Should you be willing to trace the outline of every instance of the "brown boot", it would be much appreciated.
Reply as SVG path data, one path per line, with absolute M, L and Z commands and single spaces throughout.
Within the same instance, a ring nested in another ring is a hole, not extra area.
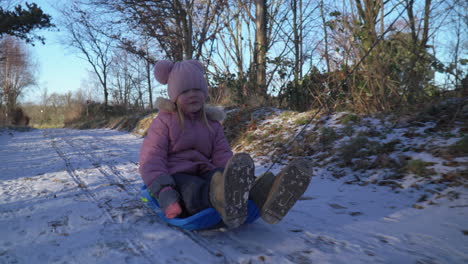
M 287 166 L 274 178 L 270 175 L 266 174 L 259 179 L 251 192 L 253 201 L 259 206 L 262 219 L 268 223 L 273 224 L 279 222 L 284 217 L 306 190 L 310 182 L 312 174 L 311 170 L 306 159 L 295 159 Z
M 229 160 L 223 173 L 219 172 L 214 174 L 210 184 L 210 201 L 212 205 L 218 212 L 226 225 L 230 228 L 234 228 L 239 226 L 244 223 L 248 213 L 247 204 L 250 190 L 255 179 L 254 172 L 254 163 L 251 157 L 245 153 L 238 153 Z

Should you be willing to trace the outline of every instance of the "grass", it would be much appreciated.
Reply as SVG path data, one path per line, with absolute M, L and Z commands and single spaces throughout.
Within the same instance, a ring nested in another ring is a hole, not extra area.
M 294 124 L 298 126 L 301 125 L 305 125 L 309 123 L 310 119 L 309 117 L 303 117 L 296 119 L 294 122 Z
M 63 128 L 64 126 L 64 124 L 32 124 L 32 127 L 39 129 L 58 128 Z
M 333 128 L 329 127 L 323 127 L 322 129 L 321 127 L 319 141 L 322 145 L 326 146 L 330 145 L 338 139 L 339 139 L 339 136 Z
M 358 123 L 361 119 L 362 118 L 358 116 L 353 114 L 349 114 L 345 116 L 341 119 L 341 124 L 346 125 L 350 123 Z
M 345 166 L 351 164 L 352 159 L 362 159 L 353 164 L 355 169 L 359 169 L 366 168 L 373 165 L 370 162 L 362 158 L 374 155 L 376 155 L 381 158 L 378 163 L 374 165 L 385 167 L 389 167 L 394 162 L 387 157 L 385 155 L 394 151 L 396 145 L 400 143 L 400 140 L 395 140 L 388 143 L 382 144 L 376 141 L 369 140 L 366 136 L 357 136 L 344 143 L 339 147 L 338 152 L 341 159 L 342 160 L 341 165 Z
M 347 124 L 346 126 L 341 129 L 341 131 L 344 135 L 348 136 L 352 136 L 353 135 L 355 131 L 352 125 L 351 124 Z
M 283 128 L 281 125 L 277 124 L 273 124 L 271 125 L 267 128 L 265 130 L 266 133 L 272 135 L 270 134 L 275 134 L 280 132 Z
M 143 136 L 146 136 L 147 132 L 148 129 L 153 120 L 156 115 L 152 114 L 148 116 L 147 116 L 140 120 L 138 122 L 134 130 L 133 130 L 134 132 Z
M 250 144 L 255 140 L 257 139 L 255 134 L 253 133 L 248 133 L 244 136 L 244 140 L 246 144 Z
M 465 135 L 463 138 L 451 146 L 449 148 L 451 153 L 454 154 L 467 154 L 468 152 L 468 135 Z
M 406 170 L 407 171 L 414 174 L 418 176 L 425 177 L 434 174 L 434 171 L 427 168 L 428 166 L 432 165 L 432 163 L 423 161 L 421 160 L 416 159 L 414 160 L 409 160 L 405 168 Z
M 317 139 L 318 137 L 317 133 L 313 132 L 311 132 L 307 134 L 304 137 L 304 142 L 310 144 L 314 143 Z
M 344 164 L 348 164 L 355 158 L 359 158 L 363 157 L 367 155 L 367 148 L 370 144 L 369 145 L 370 141 L 365 137 L 357 137 L 353 138 L 349 141 L 341 146 L 339 150 L 339 154 L 342 159 Z
M 379 146 L 376 150 L 376 154 L 383 153 L 390 153 L 395 151 L 396 149 L 396 145 L 400 144 L 401 142 L 401 140 L 397 139 L 394 140 L 387 143 L 381 144 Z
M 283 112 L 278 116 L 282 119 L 288 119 L 292 117 L 297 113 L 293 111 L 285 111 Z

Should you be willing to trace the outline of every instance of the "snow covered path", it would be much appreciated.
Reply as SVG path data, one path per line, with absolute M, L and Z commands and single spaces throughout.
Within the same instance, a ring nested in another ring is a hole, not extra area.
M 6 131 L 0 132 L 0 263 L 264 263 L 468 263 L 468 198 L 466 190 L 454 201 L 447 200 L 421 210 L 412 207 L 420 195 L 417 190 L 405 189 L 398 194 L 387 187 L 347 185 L 340 181 L 322 178 L 318 167 L 309 189 L 284 220 L 276 225 L 269 225 L 261 221 L 232 230 L 218 230 L 191 232 L 171 227 L 161 222 L 154 213 L 140 202 L 138 193 L 142 183 L 137 171 L 138 152 L 143 139 L 130 134 L 106 129 L 89 130 L 49 129 L 24 132 Z

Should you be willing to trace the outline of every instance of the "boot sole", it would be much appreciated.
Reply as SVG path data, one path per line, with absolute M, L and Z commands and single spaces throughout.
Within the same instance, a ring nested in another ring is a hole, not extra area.
M 248 199 L 250 190 L 252 187 L 255 179 L 254 172 L 254 162 L 248 154 L 240 153 L 234 156 L 227 164 L 224 173 L 225 181 L 224 179 L 225 199 L 226 204 L 219 212 L 224 223 L 230 228 L 234 228 L 239 226 L 245 222 L 248 212 Z
M 311 173 L 309 168 L 304 164 L 300 162 L 293 162 L 281 172 L 276 177 L 261 211 L 261 216 L 267 223 L 274 224 L 280 221 L 288 212 L 307 189 L 311 180 Z

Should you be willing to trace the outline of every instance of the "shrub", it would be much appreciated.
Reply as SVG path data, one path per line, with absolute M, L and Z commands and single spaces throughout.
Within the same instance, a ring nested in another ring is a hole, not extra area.
M 310 119 L 309 117 L 303 117 L 296 119 L 294 122 L 294 124 L 298 126 L 301 125 L 305 125 L 309 123 Z
M 362 119 L 358 116 L 353 114 L 349 114 L 345 116 L 341 119 L 341 124 L 348 125 L 346 124 L 352 123 L 356 123 L 360 121 Z
M 346 126 L 341 129 L 343 130 L 341 130 L 344 135 L 348 136 L 352 136 L 354 133 L 354 129 L 352 125 L 349 124 L 347 125 Z
M 281 125 L 277 124 L 273 124 L 271 125 L 267 128 L 265 130 L 266 133 L 269 134 L 276 134 L 280 132 L 283 128 Z
M 284 119 L 288 119 L 292 117 L 296 112 L 292 111 L 286 111 L 282 112 L 279 116 L 279 118 Z
M 309 143 L 309 144 L 313 143 L 317 140 L 318 136 L 317 134 L 318 133 L 312 132 L 309 133 L 304 136 L 304 141 L 305 143 Z
M 247 133 L 244 138 L 246 144 L 250 144 L 251 143 L 258 138 L 256 136 L 254 133 Z
M 468 135 L 465 135 L 463 138 L 451 146 L 450 147 L 450 152 L 453 154 L 467 154 L 468 152 Z
M 66 110 L 64 116 L 64 124 L 70 124 L 79 119 L 83 115 L 85 106 L 83 104 L 79 103 L 74 103 L 70 105 L 69 106 Z
M 12 125 L 22 126 L 26 126 L 29 125 L 30 118 L 24 112 L 22 108 L 18 107 L 17 107 L 12 111 L 10 112 L 10 116 Z
M 368 150 L 367 148 L 369 144 L 369 140 L 365 137 L 358 137 L 351 139 L 349 142 L 342 145 L 339 151 L 339 154 L 345 164 L 347 164 L 351 162 L 353 158 L 359 158 L 367 155 L 368 154 Z
M 323 127 L 320 132 L 320 134 L 319 141 L 322 145 L 327 146 L 331 144 L 339 138 L 338 134 L 337 134 L 333 128 L 329 127 Z
M 374 129 L 367 129 L 367 130 L 359 132 L 358 136 L 373 137 L 378 137 L 382 135 L 378 130 Z
M 401 142 L 398 138 L 387 143 L 382 144 L 378 144 L 375 149 L 376 154 L 383 154 L 383 153 L 387 154 L 395 151 L 396 147 L 396 145 L 400 144 Z

